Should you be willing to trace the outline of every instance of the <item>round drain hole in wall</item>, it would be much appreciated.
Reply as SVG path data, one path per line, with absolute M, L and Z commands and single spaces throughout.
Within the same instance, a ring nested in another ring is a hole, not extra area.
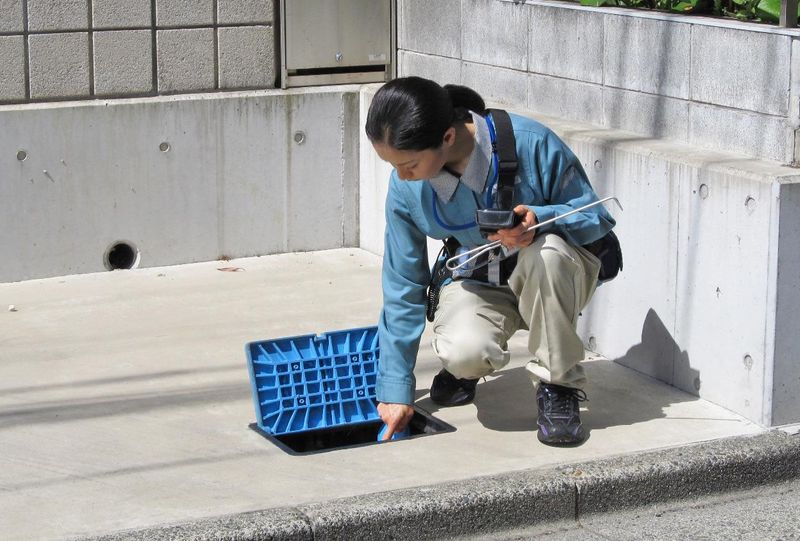
M 107 270 L 129 270 L 137 267 L 140 259 L 140 254 L 138 250 L 132 243 L 125 241 L 118 241 L 111 245 L 104 256 L 104 264 Z

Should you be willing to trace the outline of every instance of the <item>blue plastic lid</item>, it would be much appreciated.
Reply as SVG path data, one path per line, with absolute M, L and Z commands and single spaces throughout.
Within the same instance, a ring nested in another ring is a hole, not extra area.
M 377 326 L 309 335 L 275 339 L 249 343 L 246 347 L 247 358 L 258 426 L 269 434 L 278 435 L 379 420 L 376 405 L 375 388 L 379 348 Z

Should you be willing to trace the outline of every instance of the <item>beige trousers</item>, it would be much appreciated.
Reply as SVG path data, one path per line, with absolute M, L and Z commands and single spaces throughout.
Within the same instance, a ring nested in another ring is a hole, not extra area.
M 585 382 L 583 367 L 579 364 L 584 358 L 584 346 L 576 332 L 578 314 L 589 301 L 596 287 L 600 263 L 596 257 L 583 248 L 571 245 L 555 234 L 544 234 L 536 238 L 532 244 L 519 252 L 517 265 L 510 278 L 508 287 L 497 287 L 469 281 L 455 281 L 442 289 L 433 325 L 433 349 L 449 372 L 459 378 L 479 378 L 504 367 L 511 359 L 506 343 L 518 329 L 529 329 L 528 348 L 533 357 L 526 367 L 534 382 L 542 381 L 572 387 L 581 387 Z

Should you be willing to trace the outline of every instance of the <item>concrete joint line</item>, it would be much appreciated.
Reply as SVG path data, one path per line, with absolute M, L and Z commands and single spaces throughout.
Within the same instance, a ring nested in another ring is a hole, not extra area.
M 257 27 L 272 27 L 274 23 L 269 23 L 265 22 L 261 23 L 257 22 L 251 23 L 225 23 L 221 24 L 214 22 L 207 24 L 197 24 L 175 25 L 164 25 L 156 26 L 152 29 L 156 31 L 165 30 L 179 30 L 210 29 L 244 28 Z M 130 28 L 133 29 L 151 29 L 148 27 L 141 27 L 139 28 Z M 96 32 L 99 29 L 95 29 Z
M 212 28 L 216 29 L 239 28 L 264 27 L 272 28 L 274 23 L 268 22 L 255 22 L 253 23 L 220 23 L 185 25 L 162 25 L 160 26 L 152 25 L 119 26 L 109 27 L 104 26 L 70 29 L 29 30 L 17 31 L 0 31 L 0 37 L 27 36 L 80 33 L 114 32 L 121 31 L 174 30 L 186 30 Z M 442 56 L 441 58 L 451 58 Z
M 673 99 L 677 99 L 688 102 L 690 105 L 700 105 L 713 107 L 732 112 L 749 114 L 767 117 L 778 120 L 783 120 L 787 118 L 787 116 L 778 114 L 768 113 L 756 110 L 741 109 L 732 106 L 703 101 L 696 98 L 687 99 L 679 98 L 670 98 Z
M 454 57 L 422 51 L 418 51 L 411 49 L 398 49 L 398 53 L 402 52 L 414 54 L 427 57 L 431 57 L 462 62 L 466 62 L 462 58 L 458 57 Z
M 25 36 L 90 32 L 101 32 L 132 31 L 147 30 L 187 30 L 203 28 L 225 29 L 230 28 L 269 27 L 273 27 L 273 22 L 254 22 L 252 23 L 220 23 L 185 25 L 143 25 L 115 26 L 111 27 L 103 26 L 82 28 L 68 29 L 29 30 L 25 29 L 22 31 L 0 31 L 0 37 L 19 36 Z
M 462 63 L 488 67 L 507 71 L 513 71 L 523 75 L 544 75 L 533 72 L 529 72 L 527 69 L 522 69 L 516 68 L 500 65 L 461 59 L 460 60 Z M 588 84 L 597 84 L 595 83 L 585 83 Z
M 578 521 L 586 514 L 616 511 L 726 491 L 745 489 L 800 477 L 800 437 L 777 430 L 771 430 L 756 436 L 742 436 L 676 448 L 645 452 L 590 462 L 570 464 L 544 470 L 527 470 L 421 487 L 351 497 L 325 502 L 265 510 L 197 521 L 182 525 L 165 526 L 118 533 L 96 539 L 111 541 L 126 539 L 234 539 L 244 541 L 269 539 L 285 541 L 404 539 L 419 540 L 491 533 L 559 521 Z

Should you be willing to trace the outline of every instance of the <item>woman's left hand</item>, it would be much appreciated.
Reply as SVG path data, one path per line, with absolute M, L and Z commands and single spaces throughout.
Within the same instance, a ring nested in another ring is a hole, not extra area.
M 527 229 L 537 224 L 537 219 L 534 212 L 524 205 L 519 205 L 513 209 L 515 214 L 523 217 L 522 222 L 513 228 L 498 230 L 496 234 L 489 235 L 488 239 L 492 241 L 500 240 L 501 244 L 508 248 L 516 248 L 520 249 L 528 246 L 532 243 L 535 236 L 536 231 L 527 231 Z

